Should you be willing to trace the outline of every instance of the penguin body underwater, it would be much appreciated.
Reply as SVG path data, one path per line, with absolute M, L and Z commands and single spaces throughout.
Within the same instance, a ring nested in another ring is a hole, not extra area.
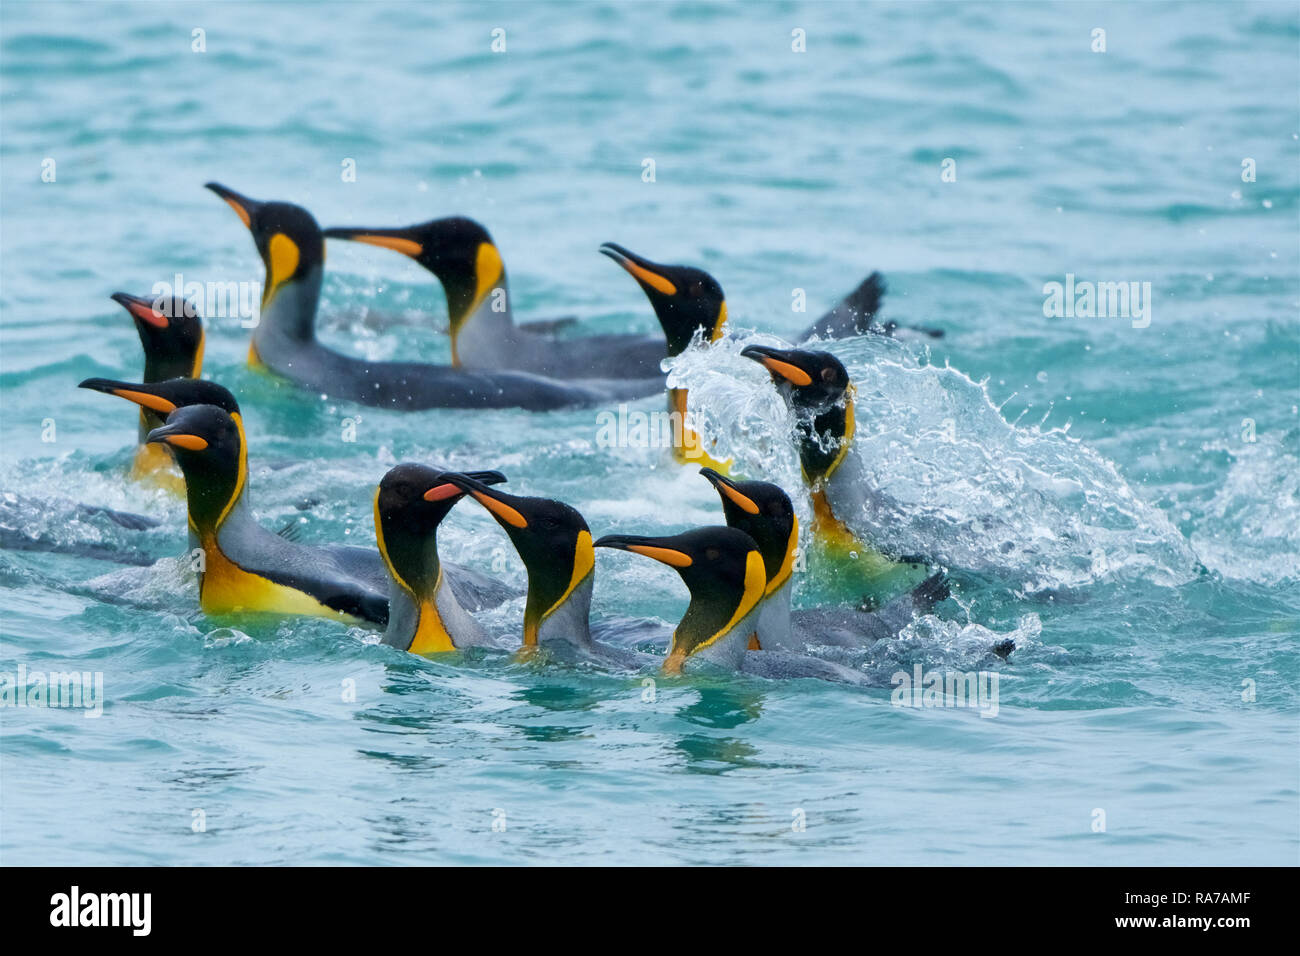
M 518 371 L 474 370 L 417 362 L 371 362 L 334 351 L 316 340 L 314 324 L 324 269 L 324 238 L 311 212 L 290 203 L 254 201 L 214 182 L 206 186 L 229 204 L 252 234 L 266 271 L 260 319 L 253 333 L 249 363 L 269 370 L 317 392 L 367 405 L 402 410 L 441 408 L 522 408 L 532 410 L 550 410 L 638 397 L 646 390 L 626 381 L 580 379 L 571 371 L 566 382 Z
M 147 441 L 166 445 L 175 455 L 185 477 L 192 547 L 203 548 L 205 569 L 200 578 L 200 599 L 206 613 L 221 613 L 236 609 L 276 613 L 341 616 L 383 625 L 387 620 L 388 572 L 379 551 L 351 546 L 315 546 L 300 544 L 255 523 L 247 503 L 247 443 L 238 403 L 232 394 L 218 383 L 196 379 L 177 379 L 150 384 L 88 378 L 80 386 L 121 397 L 166 417 L 165 424 L 149 434 Z M 498 605 L 515 593 L 486 575 L 449 563 L 442 564 L 448 584 L 461 604 L 477 610 Z M 168 430 L 182 420 L 175 417 L 195 407 L 208 410 L 192 421 L 213 433 L 177 438 Z
M 401 228 L 336 227 L 324 230 L 325 236 L 383 247 L 406 254 L 439 279 L 446 296 L 454 365 L 467 369 L 513 369 L 551 377 L 637 380 L 639 395 L 651 395 L 663 388 L 662 360 L 671 352 L 661 337 L 636 334 L 607 334 L 561 338 L 514 322 L 505 267 L 497 245 L 482 224 L 464 217 L 448 217 Z
M 201 373 L 205 340 L 202 320 L 194 306 L 182 298 L 174 297 L 168 300 L 149 299 L 118 292 L 110 296 L 131 315 L 139 336 L 145 359 L 142 380 L 146 383 L 154 383 L 180 377 L 197 378 Z M 139 440 L 130 475 L 133 479 L 150 481 L 178 493 L 183 493 L 183 484 L 176 469 L 173 457 L 164 447 L 146 442 L 145 438 L 151 430 L 162 425 L 165 416 L 145 406 L 140 407 L 138 433 Z
M 734 481 L 707 467 L 700 471 L 719 492 L 728 526 L 742 530 L 754 539 L 763 557 L 767 582 L 751 650 L 781 650 L 801 652 L 809 645 L 860 647 L 895 636 L 912 621 L 914 615 L 926 613 L 950 594 L 945 574 L 937 572 L 875 612 L 846 607 L 791 610 L 792 574 L 798 546 L 798 522 L 790 499 L 778 485 L 760 481 Z
M 466 492 L 442 478 L 438 470 L 420 464 L 402 463 L 388 470 L 376 490 L 374 504 L 376 534 L 379 551 L 390 578 L 389 613 L 383 643 L 420 655 L 484 646 L 497 646 L 486 631 L 458 601 L 445 576 L 437 548 L 437 526 Z M 494 472 L 470 472 L 471 477 L 485 486 L 505 481 L 504 475 Z
M 663 670 L 668 675 L 692 674 L 702 670 L 740 672 L 769 679 L 813 678 L 862 686 L 869 684 L 866 675 L 840 664 L 782 650 L 750 650 L 750 645 L 759 623 L 760 609 L 767 583 L 764 561 L 755 541 L 741 530 L 725 526 L 700 527 L 674 536 L 606 535 L 594 544 L 644 555 L 676 569 L 690 592 L 690 604 L 673 633 Z
M 469 475 L 447 473 L 440 477 L 470 495 L 486 509 L 508 535 L 526 569 L 528 578 L 528 591 L 524 617 L 522 645 L 526 652 L 541 648 L 562 660 L 585 659 L 620 668 L 640 668 L 657 662 L 655 658 L 628 648 L 617 647 L 596 641 L 592 635 L 589 616 L 594 580 L 594 549 L 589 529 L 580 512 L 563 502 L 544 498 L 508 495 Z

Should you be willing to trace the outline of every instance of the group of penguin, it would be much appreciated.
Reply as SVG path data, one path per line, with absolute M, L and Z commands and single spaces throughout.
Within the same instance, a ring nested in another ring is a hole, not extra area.
M 499 644 L 473 616 L 518 594 L 488 575 L 439 560 L 437 529 L 458 501 L 472 497 L 504 529 L 528 572 L 521 648 L 628 668 L 655 665 L 674 675 L 706 669 L 865 683 L 863 673 L 806 652 L 810 644 L 864 646 L 895 634 L 950 593 L 940 572 L 875 611 L 853 608 L 792 611 L 790 597 L 800 529 L 787 492 L 773 483 L 728 477 L 726 462 L 700 469 L 719 494 L 726 523 L 666 536 L 607 535 L 594 540 L 582 514 L 562 501 L 504 493 L 500 471 L 454 473 L 412 462 L 399 464 L 382 477 L 373 500 L 376 548 L 308 545 L 259 525 L 248 506 L 248 448 L 241 410 L 232 392 L 201 377 L 205 330 L 192 304 L 119 294 L 113 296 L 133 317 L 145 354 L 143 382 L 88 378 L 80 386 L 127 399 L 140 407 L 139 441 L 132 476 L 165 481 L 177 465 L 183 478 L 191 546 L 200 550 L 199 595 L 204 613 L 254 612 L 331 617 L 384 627 L 383 643 L 421 655 Z M 557 322 L 517 323 L 511 313 L 504 263 L 487 229 L 465 217 L 444 218 L 405 228 L 321 228 L 307 209 L 284 202 L 260 202 L 210 182 L 250 231 L 265 268 L 260 319 L 253 332 L 249 363 L 330 398 L 395 409 L 518 408 L 536 411 L 631 399 L 664 390 L 663 359 L 720 336 L 728 315 L 722 287 L 697 267 L 660 265 L 610 242 L 599 249 L 632 275 L 647 295 L 663 330 L 663 338 L 635 335 L 557 336 Z M 326 238 L 347 239 L 403 252 L 433 273 L 444 288 L 450 325 L 452 363 L 374 362 L 342 354 L 316 341 L 315 318 L 322 282 Z M 853 391 L 846 368 L 829 352 L 750 345 L 741 354 L 763 365 L 796 414 L 798 450 L 820 540 L 853 539 L 836 512 L 847 505 L 835 479 L 854 433 Z M 675 568 L 689 592 L 689 605 L 661 657 L 593 640 L 589 617 L 597 547 L 639 554 Z M 885 285 L 875 273 L 806 331 L 805 339 L 895 332 L 874 319 Z M 669 410 L 685 413 L 685 391 L 668 390 Z M 1005 657 L 1010 645 L 990 649 Z

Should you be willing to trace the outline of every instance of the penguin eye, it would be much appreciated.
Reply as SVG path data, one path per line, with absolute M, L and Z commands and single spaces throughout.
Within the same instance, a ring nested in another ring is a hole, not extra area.
M 828 366 L 821 369 L 821 377 L 824 382 L 829 384 L 833 382 L 836 376 L 835 368 Z
M 704 291 L 702 281 L 697 280 L 689 286 L 688 292 L 691 297 L 698 297 L 702 295 Z
M 705 556 L 710 561 L 716 561 L 720 558 L 721 554 L 720 550 L 714 547 L 710 547 L 705 550 Z

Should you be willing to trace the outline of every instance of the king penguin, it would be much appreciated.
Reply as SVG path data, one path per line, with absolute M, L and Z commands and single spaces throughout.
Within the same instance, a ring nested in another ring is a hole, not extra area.
M 387 471 L 376 490 L 374 504 L 377 545 L 390 579 L 388 620 L 383 643 L 420 655 L 458 650 L 476 646 L 497 646 L 485 630 L 458 601 L 446 578 L 438 554 L 437 533 L 440 523 L 466 492 L 441 477 L 437 470 L 420 464 L 403 463 Z M 485 487 L 507 480 L 499 471 L 471 472 L 471 477 Z
M 117 291 L 111 298 L 126 309 L 135 324 L 144 354 L 143 382 L 154 383 L 180 377 L 197 378 L 201 373 L 204 350 L 204 328 L 196 307 L 182 298 L 149 299 Z M 151 430 L 162 425 L 165 416 L 146 406 L 141 406 L 138 430 L 139 440 L 131 471 L 131 478 L 150 481 L 178 493 L 183 492 L 183 483 L 175 470 L 172 456 L 159 446 L 147 443 L 144 439 Z
M 644 555 L 676 569 L 691 595 L 686 612 L 674 631 L 662 671 L 671 676 L 711 671 L 740 672 L 769 679 L 812 678 L 862 686 L 869 682 L 864 674 L 834 662 L 782 650 L 749 650 L 758 622 L 767 580 L 763 560 L 754 540 L 740 530 L 722 525 L 695 529 L 674 536 L 607 535 L 595 542 L 596 547 L 608 547 Z
M 809 645 L 863 647 L 881 639 L 895 637 L 919 614 L 927 613 L 949 595 L 949 585 L 942 571 L 934 574 L 874 612 L 847 607 L 791 610 L 792 576 L 798 549 L 798 523 L 790 498 L 778 485 L 760 481 L 735 481 L 706 467 L 700 471 L 718 491 L 728 525 L 751 535 L 762 554 L 767 581 L 751 650 L 805 651 Z
M 387 619 L 388 570 L 379 551 L 351 546 L 308 546 L 258 526 L 247 505 L 248 475 L 247 442 L 238 403 L 229 390 L 214 382 L 195 379 L 177 379 L 150 384 L 88 378 L 80 386 L 123 398 L 166 417 L 166 425 L 152 431 L 146 441 L 166 446 L 176 458 L 185 477 L 191 546 L 203 548 L 205 569 L 213 584 L 200 587 L 201 604 L 207 613 L 219 613 L 237 607 L 252 611 L 332 616 L 337 603 L 347 616 L 383 625 Z M 498 605 L 516 593 L 487 575 L 449 563 L 442 564 L 448 583 L 460 603 L 476 611 Z M 193 424 L 210 430 L 211 436 L 199 433 L 177 440 L 168 436 L 175 417 L 194 409 L 207 409 Z M 301 597 L 245 579 L 242 571 L 293 591 L 300 577 L 307 583 L 297 589 L 326 607 L 327 612 L 302 601 Z M 373 599 L 377 593 L 385 609 L 378 615 Z M 311 584 L 319 564 L 320 588 Z M 332 600 L 315 600 L 320 594 Z
M 646 395 L 645 387 L 629 381 L 583 380 L 573 369 L 560 380 L 516 371 L 474 370 L 417 362 L 372 362 L 347 356 L 323 345 L 315 337 L 314 322 L 322 284 L 325 251 L 322 233 L 313 215 L 297 204 L 255 201 L 215 182 L 206 186 L 227 202 L 250 231 L 266 270 L 260 317 L 253 334 L 248 361 L 322 394 L 373 406 L 404 410 L 439 408 L 518 408 L 544 410 L 596 404 Z
M 655 659 L 631 649 L 611 646 L 594 640 L 590 627 L 589 614 L 594 582 L 594 553 L 591 533 L 581 513 L 567 504 L 551 499 L 506 494 L 469 475 L 447 473 L 441 478 L 473 496 L 493 517 L 509 537 L 527 571 L 528 589 L 524 616 L 522 645 L 526 652 L 542 649 L 561 660 L 584 659 L 619 668 L 639 668 L 653 663 Z
M 662 337 L 631 334 L 609 334 L 560 338 L 514 322 L 505 267 L 497 245 L 482 224 L 464 217 L 449 217 L 401 228 L 326 228 L 325 237 L 344 239 L 387 248 L 409 256 L 435 276 L 443 286 L 448 312 L 454 365 L 468 369 L 513 369 L 568 380 L 578 378 L 617 379 L 638 383 L 632 387 L 641 395 L 653 395 L 663 387 L 662 361 L 671 350 Z
M 722 285 L 707 271 L 687 265 L 666 265 L 649 260 L 616 243 L 606 242 L 599 249 L 634 278 L 649 300 L 667 339 L 669 357 L 682 354 L 698 333 L 704 342 L 715 342 L 722 336 L 727 318 L 727 304 Z M 885 289 L 884 278 L 874 271 L 833 308 L 810 326 L 799 339 L 846 337 L 870 333 L 890 335 L 894 330 L 894 324 L 883 325 L 875 321 Z M 685 388 L 669 388 L 668 408 L 680 430 L 674 443 L 673 454 L 677 462 L 705 465 L 726 473 L 731 463 L 716 460 L 704 449 L 701 437 L 686 424 L 688 392 Z
M 646 294 L 664 333 L 668 356 L 675 357 L 687 349 L 697 334 L 706 342 L 715 342 L 722 336 L 727 318 L 727 305 L 722 286 L 708 272 L 689 266 L 668 266 L 650 261 L 615 243 L 604 243 L 599 250 L 630 274 Z M 667 390 L 667 406 L 674 425 L 673 458 L 680 463 L 696 463 L 727 471 L 729 463 L 714 459 L 703 447 L 703 440 L 687 423 L 687 389 L 674 387 Z
M 743 349 L 741 354 L 763 365 L 796 417 L 796 438 L 803 478 L 812 495 L 816 532 L 820 538 L 847 548 L 857 548 L 862 544 L 844 523 L 844 517 L 863 505 L 866 492 L 857 482 L 836 480 L 848 454 L 855 432 L 855 397 L 846 367 L 829 352 L 797 349 L 782 350 L 766 346 L 752 345 Z

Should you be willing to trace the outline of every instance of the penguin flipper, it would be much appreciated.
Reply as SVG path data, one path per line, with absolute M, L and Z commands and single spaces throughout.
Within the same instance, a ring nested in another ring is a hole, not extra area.
M 869 680 L 865 674 L 834 662 L 795 653 L 780 651 L 746 651 L 741 667 L 742 673 L 773 680 L 809 678 L 858 686 L 868 685 Z
M 155 563 L 156 558 L 133 549 L 118 550 L 110 546 L 85 542 L 62 543 L 38 537 L 30 537 L 9 528 L 0 527 L 0 550 L 61 554 L 133 566 L 149 566 Z
M 474 570 L 448 562 L 442 562 L 443 572 L 455 598 L 467 611 L 474 612 L 488 609 L 498 606 L 508 600 L 520 596 L 523 592 L 490 576 Z
M 826 339 L 842 338 L 868 333 L 889 334 L 885 328 L 873 325 L 873 320 L 880 307 L 881 301 L 886 291 L 886 282 L 879 272 L 873 272 L 835 306 L 805 331 L 798 341 L 806 341 L 815 337 Z
M 295 519 L 290 521 L 280 528 L 275 532 L 278 536 L 288 541 L 297 543 L 301 541 L 303 530 L 303 522 L 299 520 Z
M 563 316 L 550 319 L 531 320 L 517 323 L 517 327 L 532 334 L 552 334 L 560 330 L 577 324 L 578 320 L 577 316 Z
M 951 594 L 951 587 L 945 572 L 939 571 L 927 578 L 915 587 L 910 593 L 910 597 L 917 613 L 928 613 L 937 604 L 948 598 Z
M 102 515 L 120 526 L 129 530 L 143 530 L 155 527 L 161 523 L 159 519 L 144 515 L 128 512 L 118 511 L 104 507 L 89 505 L 78 505 L 80 512 L 87 517 L 92 517 Z

